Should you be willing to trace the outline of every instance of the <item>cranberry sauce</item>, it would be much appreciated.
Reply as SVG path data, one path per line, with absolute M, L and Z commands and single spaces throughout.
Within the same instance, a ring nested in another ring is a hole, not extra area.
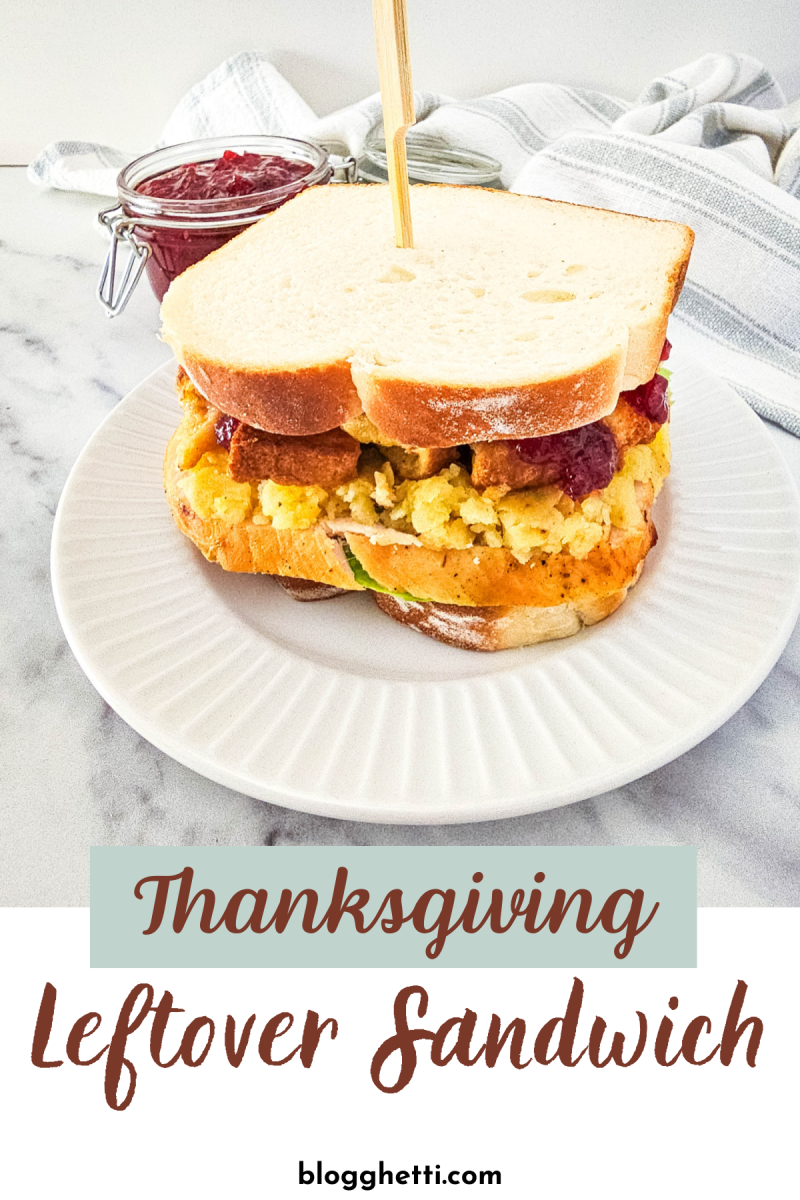
M 618 469 L 619 455 L 616 441 L 609 427 L 601 421 L 561 433 L 516 442 L 515 446 L 523 461 L 538 465 L 555 465 L 559 471 L 559 484 L 570 498 L 575 499 L 606 487 Z M 669 416 L 667 396 L 668 380 L 657 373 L 649 382 L 624 393 L 619 396 L 654 423 L 660 425 L 666 422 Z M 660 362 L 667 360 L 671 350 L 670 343 L 665 340 Z
M 632 390 L 621 393 L 622 397 L 635 409 L 654 423 L 662 424 L 667 421 L 669 414 L 669 406 L 667 398 L 668 379 L 657 373 L 650 381 Z M 665 362 L 669 357 L 671 346 L 669 341 L 665 340 L 660 362 Z
M 248 195 L 290 185 L 312 171 L 312 164 L 305 161 L 290 160 L 279 156 L 254 154 L 247 152 L 240 154 L 227 149 L 221 157 L 215 160 L 183 164 L 147 179 L 135 189 L 142 194 L 162 199 L 185 200 L 203 200 Z
M 600 421 L 592 424 L 557 434 L 519 441 L 515 445 L 521 457 L 531 464 L 557 464 L 560 472 L 560 485 L 565 493 L 573 499 L 606 487 L 617 470 L 618 460 L 618 448 L 611 430 Z
M 241 154 L 227 149 L 219 159 L 184 164 L 148 178 L 134 188 L 139 194 L 166 201 L 199 201 L 252 196 L 257 196 L 255 213 L 259 216 L 265 215 L 307 187 L 305 179 L 314 169 L 312 162 L 246 152 Z M 190 219 L 198 218 L 194 228 L 140 226 L 136 230 L 138 239 L 148 243 L 151 250 L 146 269 L 148 277 L 158 300 L 162 300 L 173 279 L 244 230 L 253 219 L 252 215 L 240 225 L 214 228 L 212 219 L 199 207 L 188 214 Z
M 668 419 L 669 411 L 669 406 L 667 398 L 668 380 L 660 374 L 656 374 L 648 383 L 641 385 L 633 390 L 621 393 L 622 397 L 635 409 L 654 423 L 663 424 Z
M 222 414 L 215 424 L 215 434 L 218 445 L 229 451 L 233 435 L 241 423 L 237 418 Z

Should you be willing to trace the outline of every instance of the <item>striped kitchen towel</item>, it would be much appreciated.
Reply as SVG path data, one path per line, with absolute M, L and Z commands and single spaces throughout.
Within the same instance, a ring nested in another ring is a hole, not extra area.
M 742 395 L 756 411 L 800 437 L 800 99 L 788 105 L 778 85 L 760 62 L 746 55 L 711 54 L 653 81 L 634 103 L 593 91 L 543 83 L 522 84 L 466 103 L 433 93 L 416 94 L 417 129 L 451 144 L 487 153 L 501 162 L 503 184 L 511 190 L 683 222 L 694 228 L 696 240 L 687 280 L 675 314 L 686 345 Z M 186 95 L 168 121 L 160 145 L 198 138 L 253 133 L 291 134 L 321 141 L 334 152 L 359 154 L 368 134 L 381 120 L 380 97 L 375 95 L 320 120 L 262 54 L 244 53 L 226 61 Z M 29 178 L 38 185 L 115 195 L 115 174 L 133 155 L 91 143 L 61 142 L 48 146 L 29 166 Z

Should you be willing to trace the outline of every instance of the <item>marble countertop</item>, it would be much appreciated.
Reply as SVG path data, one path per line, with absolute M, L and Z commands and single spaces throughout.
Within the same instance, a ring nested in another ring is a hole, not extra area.
M 704 905 L 800 905 L 800 739 L 797 734 L 800 699 L 800 636 L 797 629 L 776 668 L 746 706 L 715 734 L 679 760 L 628 786 L 566 808 L 522 818 L 462 826 L 408 827 L 370 825 L 303 815 L 232 792 L 193 773 L 144 741 L 105 704 L 84 676 L 65 643 L 54 609 L 49 580 L 49 545 L 56 503 L 72 464 L 91 433 L 122 396 L 171 354 L 156 338 L 157 304 L 143 284 L 123 316 L 109 322 L 95 299 L 94 289 L 105 246 L 93 222 L 102 202 L 94 197 L 36 190 L 20 168 L 0 168 L 0 449 L 3 484 L 2 659 L 3 718 L 0 728 L 0 905 L 88 905 L 90 845 L 467 844 L 687 844 L 699 847 L 699 902 Z M 800 481 L 800 441 L 770 427 L 796 478 Z

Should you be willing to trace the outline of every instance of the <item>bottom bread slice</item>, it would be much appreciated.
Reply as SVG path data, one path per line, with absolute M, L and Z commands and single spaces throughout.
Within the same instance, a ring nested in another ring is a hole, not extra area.
M 624 588 L 604 596 L 550 607 L 524 606 L 491 606 L 479 607 L 406 601 L 388 594 L 375 594 L 377 604 L 385 614 L 417 631 L 453 647 L 476 651 L 495 651 L 521 647 L 572 636 L 586 626 L 594 625 L 612 614 L 625 600 L 629 588 Z M 638 579 L 643 564 L 640 564 L 631 585 Z
M 317 582 L 309 579 L 278 575 L 273 577 L 293 600 L 305 603 L 330 599 L 347 594 L 347 589 Z

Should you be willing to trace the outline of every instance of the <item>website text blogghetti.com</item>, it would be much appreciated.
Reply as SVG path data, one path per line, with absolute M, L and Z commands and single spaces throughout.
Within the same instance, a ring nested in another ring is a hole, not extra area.
M 320 1185 L 337 1186 L 346 1191 L 360 1190 L 371 1191 L 377 1186 L 394 1185 L 442 1185 L 446 1184 L 487 1186 L 502 1184 L 501 1172 L 496 1169 L 456 1169 L 442 1168 L 440 1164 L 420 1166 L 416 1164 L 408 1168 L 388 1169 L 382 1159 L 376 1168 L 361 1170 L 357 1168 L 341 1170 L 326 1167 L 320 1159 L 309 1165 L 300 1159 L 298 1166 L 298 1182 L 302 1185 Z

